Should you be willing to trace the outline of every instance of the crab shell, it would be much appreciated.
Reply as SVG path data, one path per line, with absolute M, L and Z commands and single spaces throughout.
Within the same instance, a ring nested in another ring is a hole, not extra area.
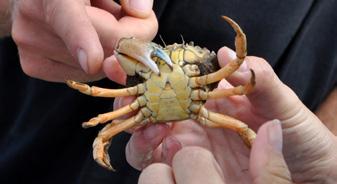
M 153 43 L 148 43 L 135 39 L 131 38 L 127 39 L 125 38 L 119 42 L 119 47 L 115 50 L 117 51 L 116 56 L 122 67 L 128 74 L 127 85 L 132 86 L 144 82 L 145 90 L 144 96 L 146 99 L 146 106 L 151 112 L 150 122 L 163 122 L 168 121 L 190 119 L 192 114 L 190 110 L 192 104 L 191 94 L 193 89 L 189 84 L 189 78 L 207 74 L 217 70 L 219 68 L 215 53 L 210 51 L 206 48 L 202 48 L 198 46 L 194 46 L 193 41 L 189 44 L 175 44 L 169 45 L 163 48 Z M 148 68 L 143 65 L 135 59 L 120 53 L 124 50 L 131 54 L 130 49 L 141 50 L 133 47 L 131 49 L 129 45 L 139 45 L 144 46 L 141 48 L 159 48 L 165 52 L 168 55 L 172 62 L 171 66 L 157 56 L 152 56 L 151 59 L 156 62 L 160 72 L 158 75 Z M 201 87 L 204 91 L 208 91 L 214 88 L 218 83 L 213 83 L 212 85 L 208 85 Z

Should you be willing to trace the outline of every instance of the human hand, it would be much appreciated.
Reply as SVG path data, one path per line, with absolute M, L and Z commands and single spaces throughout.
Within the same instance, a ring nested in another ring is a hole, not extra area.
M 112 55 L 118 40 L 122 37 L 129 37 L 134 36 L 141 39 L 150 40 L 155 36 L 157 29 L 157 21 L 152 8 L 153 0 L 140 1 L 136 0 L 121 0 L 121 6 L 111 0 L 97 1 L 99 0 L 74 0 L 70 1 L 64 0 L 13 0 L 12 21 L 12 36 L 17 45 L 19 52 L 21 66 L 24 72 L 30 76 L 49 81 L 63 82 L 67 79 L 71 79 L 79 81 L 85 81 L 96 80 L 106 75 L 113 80 L 118 82 L 122 81 L 124 76 L 120 75 L 120 68 L 113 56 L 103 60 L 108 56 Z
M 337 151 L 336 138 L 327 130 L 316 116 L 302 104 L 294 92 L 281 82 L 266 61 L 260 58 L 248 56 L 244 65 L 227 80 L 232 84 L 236 85 L 248 80 L 251 76 L 248 68 L 252 68 L 256 74 L 256 86 L 252 93 L 246 96 L 236 96 L 225 99 L 212 100 L 207 102 L 208 109 L 233 116 L 245 122 L 256 131 L 263 123 L 273 119 L 278 119 L 282 122 L 283 140 L 283 155 L 294 182 L 325 181 L 337 177 L 333 171 L 337 168 L 336 155 Z M 226 182 L 231 183 L 235 182 L 248 183 L 261 181 L 262 171 L 254 169 L 252 166 L 268 169 L 263 172 L 269 172 L 272 176 L 277 175 L 281 165 L 276 162 L 274 157 L 257 158 L 270 152 L 262 153 L 263 150 L 270 149 L 272 145 L 280 150 L 282 139 L 272 138 L 269 143 L 262 144 L 258 137 L 253 145 L 251 159 L 249 159 L 249 150 L 243 146 L 242 142 L 238 135 L 228 130 L 205 128 L 189 120 L 168 125 L 152 125 L 134 132 L 126 148 L 126 155 L 129 162 L 132 166 L 140 170 L 154 162 L 172 163 L 172 158 L 179 149 L 186 146 L 199 146 L 210 150 L 219 164 Z M 234 57 L 233 51 L 223 47 L 217 55 L 222 66 Z M 223 88 L 231 85 L 223 80 L 218 87 Z M 122 105 L 124 101 L 120 99 L 115 102 Z M 268 146 L 264 149 L 255 149 L 260 147 Z M 262 125 L 260 132 L 264 130 Z M 278 158 L 282 158 L 280 152 Z M 264 162 L 256 162 L 260 159 Z

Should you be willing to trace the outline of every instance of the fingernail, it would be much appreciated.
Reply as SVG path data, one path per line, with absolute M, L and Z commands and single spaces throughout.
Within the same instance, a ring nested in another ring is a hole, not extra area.
M 281 152 L 282 152 L 283 137 L 282 134 L 281 122 L 278 120 L 274 120 L 270 122 L 269 121 L 268 132 L 268 142 L 276 151 Z
M 242 61 L 244 62 L 242 63 L 237 71 L 240 72 L 249 72 L 250 68 L 249 69 L 248 65 L 246 61 Z M 228 55 L 231 60 L 233 60 L 237 58 L 236 53 L 236 52 L 229 48 L 226 50 L 228 51 Z
M 88 68 L 87 55 L 83 49 L 78 49 L 77 54 L 78 60 L 81 67 L 87 74 L 88 72 Z
M 131 9 L 138 11 L 145 12 L 152 10 L 153 0 L 129 0 L 128 2 Z

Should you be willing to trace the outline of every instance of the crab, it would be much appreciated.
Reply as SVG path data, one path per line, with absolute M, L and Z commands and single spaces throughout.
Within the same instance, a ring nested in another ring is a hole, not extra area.
M 215 71 L 215 65 L 211 62 L 216 60 L 216 54 L 207 49 L 196 46 L 192 43 L 173 44 L 162 47 L 152 42 L 148 42 L 133 38 L 122 38 L 118 44 L 114 54 L 125 72 L 129 76 L 144 80 L 134 86 L 120 89 L 110 89 L 93 86 L 70 80 L 66 82 L 70 87 L 88 95 L 99 97 L 107 97 L 136 96 L 136 99 L 130 104 L 113 111 L 99 115 L 82 124 L 84 128 L 91 127 L 109 122 L 98 134 L 93 144 L 93 156 L 98 164 L 110 170 L 114 170 L 110 163 L 110 159 L 107 152 L 112 138 L 117 134 L 128 129 L 148 124 L 172 122 L 180 120 L 192 119 L 206 127 L 221 128 L 227 128 L 237 132 L 247 146 L 251 147 L 252 143 L 256 136 L 255 132 L 251 129 L 243 122 L 230 116 L 213 112 L 205 108 L 204 103 L 209 99 L 222 98 L 234 95 L 245 95 L 254 89 L 255 81 L 255 75 L 253 70 L 251 70 L 251 79 L 246 84 L 227 89 L 222 89 L 212 90 L 211 84 L 217 84 L 219 81 L 228 77 L 239 68 L 246 56 L 246 37 L 238 24 L 224 15 L 223 19 L 227 21 L 236 32 L 235 46 L 236 50 L 236 59 L 231 61 L 224 67 Z M 135 115 L 125 120 L 119 120 L 115 118 L 135 111 Z

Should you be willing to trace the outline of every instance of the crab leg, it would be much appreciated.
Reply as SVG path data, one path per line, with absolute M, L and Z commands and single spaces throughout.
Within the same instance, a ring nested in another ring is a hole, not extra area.
M 246 37 L 242 30 L 241 29 L 238 24 L 231 19 L 225 16 L 221 17 L 224 19 L 230 24 L 237 34 L 235 39 L 236 55 L 236 59 L 235 59 L 231 61 L 225 66 L 219 70 L 210 74 L 191 78 L 190 81 L 191 87 L 197 87 L 202 86 L 219 81 L 224 78 L 226 78 L 239 68 L 247 54 L 247 50 Z
M 240 85 L 233 88 L 225 89 L 218 89 L 210 92 L 206 92 L 202 90 L 196 90 L 192 91 L 191 98 L 193 100 L 205 100 L 210 99 L 219 98 L 237 95 L 245 95 L 251 92 L 255 85 L 255 73 L 251 69 L 252 76 L 249 83 L 248 83 L 244 85 Z
M 141 97 L 143 96 L 139 97 L 132 103 L 125 106 L 114 111 L 102 114 L 99 114 L 98 116 L 91 119 L 87 122 L 82 123 L 82 127 L 87 128 L 95 126 L 101 123 L 103 123 L 102 124 L 106 122 L 114 119 L 138 109 L 146 104 L 146 100 L 145 97 Z
M 249 128 L 248 127 L 245 123 L 241 122 L 241 121 L 226 115 L 221 114 L 209 111 L 209 110 L 202 106 L 199 112 L 199 115 L 197 119 L 200 123 L 206 126 L 214 128 L 227 128 L 233 130 L 238 133 L 243 140 L 246 145 L 250 148 L 256 136 L 255 132 Z
M 119 122 L 118 124 L 114 123 L 111 123 L 107 125 L 100 131 L 93 144 L 93 156 L 96 162 L 100 165 L 110 170 L 114 170 L 110 163 L 110 159 L 108 154 L 107 152 L 110 145 L 111 139 L 117 134 L 133 127 L 144 120 L 144 115 L 140 112 L 138 112 L 138 114 L 124 121 Z
M 99 97 L 110 97 L 127 96 L 131 96 L 139 94 L 143 94 L 145 91 L 145 87 L 143 84 L 139 84 L 135 86 L 127 88 L 119 89 L 110 89 L 102 88 L 94 86 L 90 87 L 89 85 L 82 83 L 70 80 L 67 80 L 66 82 L 68 86 L 79 91 L 84 94 Z

